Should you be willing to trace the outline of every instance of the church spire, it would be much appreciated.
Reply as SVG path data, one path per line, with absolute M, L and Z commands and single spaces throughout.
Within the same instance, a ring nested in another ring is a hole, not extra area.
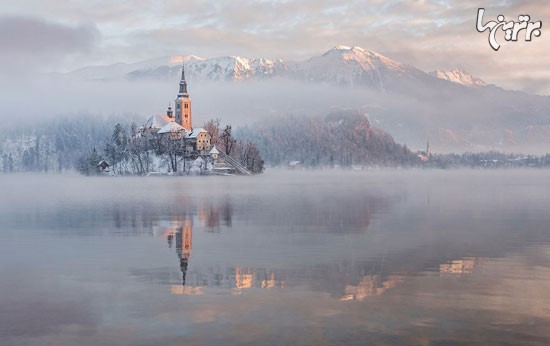
M 179 91 L 177 97 L 175 101 L 175 121 L 182 126 L 183 126 L 186 131 L 190 131 L 192 127 L 191 101 L 188 92 L 187 87 L 187 83 L 185 77 L 184 64 L 182 64 L 182 72 L 181 79 L 179 85 Z
M 178 96 L 189 97 L 189 95 L 187 89 L 187 83 L 185 79 L 184 64 L 182 64 L 182 73 L 180 83 L 179 82 L 180 86 Z

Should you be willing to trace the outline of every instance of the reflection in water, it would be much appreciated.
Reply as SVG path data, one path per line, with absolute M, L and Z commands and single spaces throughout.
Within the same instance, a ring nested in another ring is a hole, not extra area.
M 467 258 L 462 259 L 454 260 L 449 263 L 444 263 L 440 264 L 439 269 L 440 273 L 457 274 L 469 274 L 473 272 L 474 268 L 478 266 L 487 260 L 483 258 Z
M 185 286 L 186 280 L 186 275 L 192 248 L 193 226 L 193 222 L 191 218 L 186 218 L 184 217 L 182 221 L 171 221 L 169 226 L 165 226 L 162 236 L 166 238 L 168 243 L 168 247 L 171 248 L 175 238 L 175 246 L 177 255 L 179 259 L 182 276 L 182 286 Z
M 164 229 L 161 235 L 167 239 L 168 247 L 171 248 L 174 241 L 177 255 L 179 259 L 182 278 L 181 285 L 172 285 L 171 290 L 172 294 L 186 294 L 195 295 L 203 293 L 201 288 L 208 285 L 212 285 L 218 287 L 222 287 L 228 284 L 234 288 L 239 289 L 243 289 L 255 287 L 260 288 L 267 288 L 284 287 L 284 281 L 280 280 L 275 272 L 248 268 L 237 267 L 228 269 L 225 273 L 212 273 L 212 278 L 205 278 L 205 274 L 200 274 L 202 286 L 197 282 L 193 282 L 194 286 L 186 285 L 186 280 L 190 257 L 192 250 L 193 228 L 193 221 L 190 216 L 177 218 L 182 221 L 173 221 L 164 227 Z M 199 218 L 203 223 L 207 231 L 211 230 L 212 225 L 219 225 L 219 220 L 221 214 L 225 220 L 231 219 L 231 212 L 227 213 L 228 208 L 224 208 L 225 213 L 218 213 L 211 204 L 206 207 L 199 209 Z M 233 276 L 233 280 L 226 280 L 221 278 Z M 230 227 L 231 223 L 225 222 L 226 226 Z M 204 213 L 203 210 L 208 210 L 208 213 Z
M 177 221 L 165 222 L 162 234 L 167 240 L 169 249 L 175 244 L 175 249 L 178 257 L 181 274 L 181 285 L 171 285 L 171 294 L 200 295 L 204 294 L 203 288 L 212 287 L 241 290 L 251 288 L 282 288 L 286 285 L 293 287 L 306 284 L 312 288 L 326 291 L 336 298 L 342 301 L 356 300 L 361 301 L 369 297 L 383 294 L 387 291 L 398 286 L 412 276 L 411 267 L 407 270 L 406 275 L 396 275 L 392 273 L 393 267 L 391 260 L 380 258 L 374 261 L 358 262 L 351 264 L 344 262 L 310 268 L 302 268 L 298 271 L 281 269 L 277 270 L 236 266 L 223 269 L 219 267 L 215 269 L 209 268 L 206 272 L 194 271 L 190 283 L 187 279 L 190 258 L 193 247 L 193 216 L 186 214 L 172 218 Z M 204 231 L 209 232 L 216 227 L 220 227 L 220 219 L 224 219 L 223 225 L 227 229 L 231 227 L 232 209 L 228 204 L 216 205 L 204 202 L 200 204 L 197 213 L 198 219 L 202 224 Z M 439 263 L 439 272 L 449 274 L 471 274 L 474 268 L 484 263 L 485 259 L 480 257 L 465 257 L 465 258 Z M 436 257 L 413 270 L 417 273 L 430 270 L 433 266 L 431 261 L 437 261 Z
M 368 297 L 383 294 L 387 290 L 397 286 L 399 284 L 404 280 L 403 276 L 390 275 L 384 282 L 378 275 L 368 275 L 364 276 L 360 283 L 356 285 L 346 285 L 345 290 L 345 294 L 340 300 L 363 300 Z
M 113 210 L 115 228 L 129 227 L 123 220 L 129 220 L 132 227 L 149 225 L 152 233 L 166 238 L 169 249 L 175 246 L 181 274 L 181 284 L 171 286 L 172 294 L 204 294 L 203 287 L 211 287 L 241 290 L 251 288 L 283 288 L 290 279 L 294 286 L 307 284 L 316 289 L 326 290 L 336 297 L 348 297 L 355 286 L 358 293 L 353 295 L 357 300 L 366 297 L 366 282 L 371 276 L 376 278 L 370 291 L 381 293 L 390 286 L 387 282 L 395 280 L 380 272 L 364 277 L 360 274 L 373 269 L 370 261 L 360 268 L 348 268 L 349 272 L 335 270 L 333 265 L 327 265 L 310 268 L 292 269 L 272 269 L 264 267 L 255 268 L 248 266 L 215 267 L 205 268 L 200 265 L 189 275 L 190 258 L 193 244 L 194 220 L 198 222 L 202 231 L 209 233 L 227 232 L 232 226 L 233 208 L 231 199 L 219 200 L 208 199 L 200 201 L 195 205 L 192 201 L 185 200 L 186 212 L 182 213 L 170 208 L 164 211 L 169 213 L 169 220 L 160 220 L 157 213 L 141 213 L 130 207 L 126 217 L 120 208 Z M 335 203 L 334 199 L 324 204 L 324 208 L 314 208 L 314 205 L 305 205 L 300 209 L 288 209 L 288 203 L 281 204 L 279 208 L 285 210 L 283 222 L 292 221 L 292 225 L 310 223 L 317 231 L 321 225 L 326 232 L 337 232 L 343 234 L 347 231 L 354 232 L 359 229 L 365 233 L 374 214 L 388 207 L 388 200 L 380 197 L 367 196 L 357 199 L 355 204 L 345 205 Z M 272 219 L 271 215 L 262 215 L 256 217 Z M 349 267 L 347 263 L 335 267 Z M 139 228 L 147 233 L 146 228 Z M 281 215 L 281 211 L 273 213 Z M 338 283 L 334 285 L 336 276 Z M 140 218 L 140 222 L 135 221 Z
M 198 212 L 198 216 L 199 220 L 203 223 L 205 228 L 210 231 L 215 232 L 219 232 L 220 228 L 220 220 L 223 221 L 223 226 L 231 227 L 232 223 L 232 215 L 233 211 L 231 202 L 228 200 L 226 200 L 222 203 L 217 205 L 211 202 L 204 202 L 199 205 Z
M 174 213 L 170 215 L 171 221 L 151 221 L 153 234 L 160 234 L 167 239 L 168 247 L 172 248 L 174 243 L 181 274 L 181 284 L 171 286 L 171 293 L 177 295 L 203 295 L 206 287 L 229 289 L 234 293 L 244 289 L 255 288 L 273 288 L 296 287 L 306 285 L 312 289 L 329 293 L 339 301 L 362 301 L 369 297 L 381 295 L 420 273 L 437 268 L 441 274 L 471 274 L 475 268 L 487 260 L 482 257 L 466 257 L 450 261 L 442 259 L 447 255 L 441 254 L 426 258 L 417 266 L 409 266 L 396 275 L 395 271 L 410 254 L 403 257 L 394 257 L 389 259 L 385 256 L 372 258 L 367 261 L 358 261 L 351 264 L 345 261 L 311 267 L 284 269 L 255 268 L 248 266 L 242 266 L 205 268 L 198 265 L 189 278 L 188 272 L 193 244 L 193 217 L 198 220 L 204 232 L 211 233 L 227 232 L 232 227 L 233 209 L 229 200 L 224 200 L 222 204 L 206 200 L 198 204 L 195 215 L 187 213 L 178 214 Z M 372 211 L 363 210 L 364 216 L 353 220 L 364 226 L 368 225 Z M 357 215 L 361 213 L 357 211 L 351 213 Z
M 193 228 L 192 220 L 188 219 L 182 222 L 182 226 L 177 229 L 176 234 L 176 249 L 180 262 L 180 267 L 182 274 L 182 285 L 185 285 L 185 282 L 189 259 L 191 253 L 192 247 L 192 234 Z
M 0 190 L 8 197 L 0 201 L 0 345 L 70 345 L 133 344 L 164 345 L 245 344 L 316 345 L 411 344 L 514 344 L 549 345 L 550 335 L 550 237 L 548 230 L 550 201 L 549 176 L 546 172 L 367 172 L 353 173 L 304 172 L 281 179 L 267 174 L 255 178 L 215 177 L 196 179 L 99 179 L 43 177 L 23 180 L 2 176 Z M 40 188 L 51 185 L 49 192 Z

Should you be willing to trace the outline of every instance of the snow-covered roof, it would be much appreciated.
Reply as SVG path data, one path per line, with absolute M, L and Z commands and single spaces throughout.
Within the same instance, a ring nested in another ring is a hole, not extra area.
M 198 135 L 203 132 L 208 132 L 203 128 L 195 128 L 186 134 L 185 138 L 197 138 Z
M 219 154 L 219 150 L 217 149 L 215 145 L 214 145 L 210 151 L 209 150 L 209 154 Z
M 168 117 L 168 116 L 162 114 L 160 115 L 154 115 L 150 117 L 147 121 L 144 126 L 147 129 L 159 129 L 161 128 L 168 123 L 173 121 L 173 119 Z
M 175 133 L 183 131 L 185 131 L 185 130 L 182 126 L 175 122 L 170 122 L 162 126 L 158 132 L 159 134 L 168 133 Z

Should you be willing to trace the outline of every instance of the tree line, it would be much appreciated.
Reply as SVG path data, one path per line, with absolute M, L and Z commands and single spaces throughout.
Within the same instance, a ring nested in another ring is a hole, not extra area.
M 446 168 L 467 167 L 494 168 L 519 167 L 550 167 L 550 154 L 538 156 L 495 152 L 453 154 L 431 154 L 428 161 L 421 161 L 416 153 L 405 146 L 395 142 L 391 135 L 371 125 L 366 116 L 356 111 L 337 111 L 324 116 L 311 117 L 289 116 L 276 117 L 234 130 L 231 125 L 222 125 L 219 119 L 208 120 L 203 126 L 209 133 L 213 144 L 255 173 L 263 171 L 265 163 L 274 166 L 285 166 L 294 160 L 307 167 L 326 167 L 364 165 Z M 167 137 L 157 136 L 146 139 L 137 135 L 140 130 L 136 123 L 131 123 L 132 115 L 101 117 L 82 114 L 74 117 L 56 119 L 36 125 L 1 129 L 0 134 L 0 172 L 60 172 L 77 170 L 85 174 L 97 174 L 97 164 L 102 160 L 106 160 L 116 174 L 147 174 L 160 165 L 175 173 L 181 166 L 185 172 L 190 169 L 190 160 L 185 151 L 186 141 L 172 141 Z

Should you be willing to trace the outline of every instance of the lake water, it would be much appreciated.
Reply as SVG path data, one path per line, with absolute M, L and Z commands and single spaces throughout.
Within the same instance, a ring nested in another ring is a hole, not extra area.
M 550 172 L 541 170 L 465 171 L 285 171 L 271 170 L 258 177 L 176 177 L 120 178 L 47 175 L 0 175 L 0 345 L 392 345 L 397 344 L 426 345 L 480 344 L 550 345 Z

